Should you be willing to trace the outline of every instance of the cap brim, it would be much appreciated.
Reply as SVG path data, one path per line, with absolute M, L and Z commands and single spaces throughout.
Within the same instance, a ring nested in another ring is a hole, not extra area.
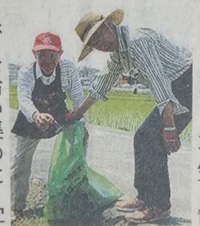
M 79 55 L 78 62 L 79 62 L 85 58 L 92 50 L 92 48 L 87 45 L 90 39 L 98 29 L 105 21 L 109 21 L 116 25 L 119 25 L 122 21 L 124 17 L 124 11 L 119 9 L 116 10 L 112 12 L 112 13 L 102 20 L 96 23 L 88 33 L 86 38 L 83 44 L 83 45 L 80 56 Z
M 52 45 L 39 45 L 32 48 L 34 49 L 32 50 L 37 51 L 47 49 L 56 51 L 57 52 L 61 51 L 60 50 L 60 49 Z

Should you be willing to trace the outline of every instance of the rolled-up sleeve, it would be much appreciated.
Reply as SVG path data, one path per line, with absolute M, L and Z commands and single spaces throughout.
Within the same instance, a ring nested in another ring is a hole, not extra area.
M 122 68 L 119 62 L 117 61 L 113 61 L 111 58 L 107 63 L 107 67 L 103 70 L 102 74 L 96 77 L 89 90 L 89 95 L 95 99 L 100 100 L 107 100 L 106 94 L 108 93 L 119 78 L 121 76 Z
M 157 105 L 159 109 L 161 115 L 163 111 L 168 102 L 171 101 L 173 104 L 173 114 L 178 114 L 186 112 L 188 112 L 188 109 L 180 104 L 178 100 L 175 97 L 172 91 L 171 82 L 169 78 L 164 74 L 162 65 L 161 64 L 156 48 L 155 44 L 150 40 L 142 38 L 136 41 L 137 47 L 139 54 L 139 62 L 140 60 L 139 66 L 140 70 L 144 76 L 148 83 Z
M 33 73 L 32 73 L 30 68 L 23 67 L 19 70 L 18 75 L 18 85 L 17 89 L 18 97 L 19 107 L 22 112 L 26 117 L 29 122 L 32 123 L 33 121 L 32 117 L 33 113 L 37 111 L 37 110 L 32 101 L 32 93 L 34 86 L 35 81 L 34 80 Z

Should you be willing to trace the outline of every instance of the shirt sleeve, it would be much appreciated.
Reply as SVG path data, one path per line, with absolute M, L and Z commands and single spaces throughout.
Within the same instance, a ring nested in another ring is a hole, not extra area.
M 97 76 L 97 77 L 93 82 L 89 90 L 89 95 L 95 99 L 100 100 L 107 100 L 106 94 L 110 91 L 112 87 L 119 78 L 120 77 L 122 72 L 122 68 L 119 61 L 113 57 L 115 56 L 113 55 L 112 54 L 110 59 L 109 61 L 108 59 L 107 66 L 103 71 L 101 75 Z
M 33 121 L 32 117 L 33 113 L 37 111 L 37 110 L 32 101 L 32 93 L 34 86 L 35 81 L 31 70 L 32 69 L 23 67 L 19 70 L 18 75 L 18 85 L 17 89 L 18 97 L 19 107 L 22 112 L 26 117 L 29 122 L 32 123 Z
M 74 110 L 78 108 L 83 101 L 84 100 L 84 96 L 82 87 L 78 71 L 74 64 L 72 62 L 64 60 L 62 64 L 61 65 L 61 76 L 62 88 L 63 92 L 67 92 L 66 93 L 71 100 L 72 101 Z
M 139 56 L 140 60 L 139 67 L 141 71 L 148 83 L 153 96 L 159 109 L 161 115 L 163 111 L 168 102 L 171 101 L 173 104 L 173 114 L 179 114 L 184 112 L 188 112 L 187 108 L 181 105 L 175 97 L 172 91 L 171 82 L 169 78 L 164 74 L 163 68 L 160 61 L 155 44 L 152 40 L 150 40 L 147 38 L 141 38 L 136 41 L 137 49 L 138 47 Z

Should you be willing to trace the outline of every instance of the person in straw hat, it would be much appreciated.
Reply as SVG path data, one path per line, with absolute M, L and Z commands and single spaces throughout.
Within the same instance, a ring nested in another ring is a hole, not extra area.
M 137 29 L 132 39 L 127 26 L 119 26 L 125 16 L 123 10 L 117 9 L 106 17 L 93 13 L 86 14 L 79 22 L 75 30 L 83 43 L 83 47 L 80 55 L 78 61 L 82 60 L 94 49 L 105 52 L 111 52 L 110 59 L 107 63 L 106 71 L 93 82 L 89 91 L 89 95 L 77 110 L 70 115 L 71 119 L 80 117 L 98 100 L 107 100 L 106 93 L 111 90 L 114 83 L 124 74 L 133 78 L 136 83 L 141 83 L 149 87 L 156 102 L 156 106 L 136 132 L 134 138 L 135 174 L 134 181 L 134 185 L 138 192 L 137 199 L 119 201 L 115 204 L 116 210 L 130 212 L 125 214 L 125 220 L 137 223 L 151 222 L 168 217 L 170 214 L 170 184 L 168 172 L 168 155 L 177 151 L 181 147 L 179 136 L 180 134 L 190 121 L 192 117 L 192 63 L 191 54 L 187 49 L 178 47 L 170 42 L 160 34 L 148 28 Z

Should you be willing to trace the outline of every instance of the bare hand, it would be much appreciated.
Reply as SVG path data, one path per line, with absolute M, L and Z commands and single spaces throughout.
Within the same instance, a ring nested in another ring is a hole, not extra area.
M 177 133 L 177 130 L 176 129 L 172 130 L 167 130 L 163 129 L 162 136 L 164 144 L 165 147 L 168 155 L 170 155 L 172 152 L 176 152 L 180 149 L 181 145 L 180 139 Z
M 38 128 L 42 131 L 44 131 L 48 129 L 51 124 L 52 124 L 54 120 L 53 116 L 47 113 L 35 113 L 33 116 L 33 118 L 37 128 Z

